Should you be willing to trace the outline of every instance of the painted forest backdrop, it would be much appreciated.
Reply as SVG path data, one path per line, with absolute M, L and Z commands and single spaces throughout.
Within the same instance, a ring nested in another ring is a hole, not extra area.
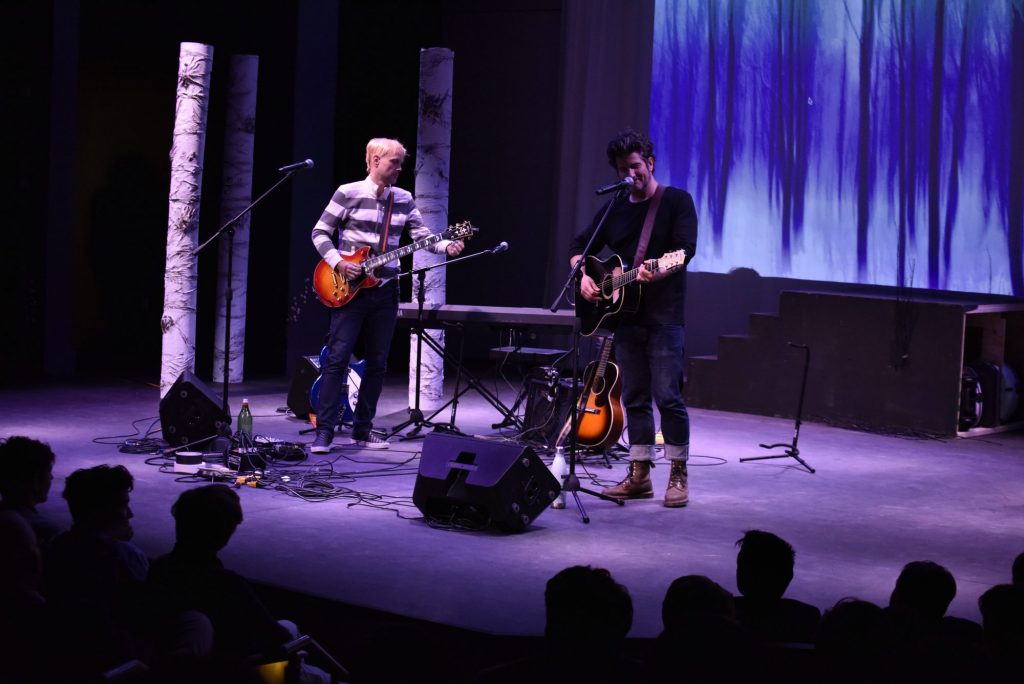
M 1024 0 L 656 0 L 650 131 L 656 147 L 658 180 L 690 190 L 697 204 L 702 230 L 692 270 L 726 272 L 738 267 L 753 268 L 760 275 L 1024 296 L 1022 241 L 1024 206 Z

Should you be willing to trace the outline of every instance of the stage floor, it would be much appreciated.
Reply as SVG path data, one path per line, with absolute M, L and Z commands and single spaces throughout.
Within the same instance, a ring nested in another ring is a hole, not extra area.
M 909 439 L 805 423 L 800 438 L 801 454 L 818 472 L 806 473 L 792 458 L 741 463 L 739 458 L 766 454 L 757 443 L 789 441 L 794 428 L 791 420 L 691 409 L 690 506 L 672 510 L 660 506 L 669 468 L 654 469 L 657 498 L 618 506 L 584 495 L 581 500 L 592 521 L 585 525 L 571 499 L 564 510 L 546 509 L 523 534 L 440 530 L 426 525 L 411 499 L 422 441 L 394 442 L 390 451 L 368 452 L 346 446 L 289 468 L 293 483 L 303 477 L 321 479 L 330 498 L 314 502 L 269 489 L 240 487 L 246 520 L 222 555 L 228 566 L 259 581 L 360 606 L 493 634 L 538 636 L 543 630 L 545 581 L 562 568 L 579 563 L 605 567 L 630 590 L 636 608 L 632 637 L 652 637 L 661 630 L 660 601 L 674 577 L 702 573 L 735 592 L 735 542 L 750 527 L 772 531 L 787 539 L 797 551 L 796 575 L 787 595 L 825 608 L 850 595 L 885 605 L 901 566 L 912 560 L 932 559 L 953 571 L 959 590 L 949 613 L 978 620 L 977 597 L 992 585 L 1009 581 L 1011 561 L 1024 549 L 1024 433 L 955 440 Z M 23 434 L 47 441 L 57 454 L 53 491 L 42 511 L 64 525 L 69 519 L 61 494 L 64 478 L 75 469 L 103 463 L 127 465 L 137 479 L 132 498 L 137 543 L 152 557 L 168 551 L 174 541 L 170 505 L 191 482 L 146 461 L 150 456 L 120 453 L 116 445 L 137 426 L 145 431 L 159 415 L 158 391 L 150 386 L 111 383 L 106 385 L 67 385 L 0 391 L 0 435 Z M 279 411 L 286 404 L 286 381 L 249 383 L 230 389 L 233 412 L 246 396 L 254 409 L 256 433 L 287 441 L 312 441 L 299 432 L 306 424 Z M 457 426 L 469 434 L 495 437 L 500 414 L 473 391 L 459 404 Z M 380 405 L 378 425 L 391 427 L 407 417 L 405 378 L 390 378 Z M 621 479 L 626 463 L 587 460 L 579 472 L 586 487 Z M 511 405 L 515 388 L 504 387 L 502 399 Z

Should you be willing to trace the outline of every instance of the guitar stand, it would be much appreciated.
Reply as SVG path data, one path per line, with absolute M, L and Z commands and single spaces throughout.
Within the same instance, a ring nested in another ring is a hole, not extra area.
M 801 424 L 802 410 L 804 400 L 810 356 L 809 346 L 789 342 L 789 347 L 803 349 L 805 353 L 805 358 L 798 407 L 795 422 L 794 436 L 791 443 L 759 444 L 760 448 L 771 449 L 785 447 L 785 453 L 765 456 L 740 458 L 740 462 L 792 457 L 812 474 L 816 472 L 812 467 L 799 456 L 799 450 L 797 446 Z

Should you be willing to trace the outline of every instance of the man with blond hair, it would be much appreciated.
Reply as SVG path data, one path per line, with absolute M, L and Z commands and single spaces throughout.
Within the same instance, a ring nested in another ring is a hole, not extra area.
M 362 264 L 343 258 L 367 246 L 374 255 L 396 250 L 404 229 L 414 241 L 427 237 L 432 233 L 425 225 L 411 193 L 395 186 L 407 155 L 405 147 L 397 139 L 375 138 L 369 141 L 366 150 L 367 177 L 363 180 L 341 185 L 335 192 L 312 232 L 312 242 L 320 255 L 344 280 L 351 281 L 363 275 Z M 379 267 L 372 275 L 381 282 L 374 287 L 363 287 L 346 305 L 331 310 L 327 362 L 321 372 L 323 378 L 316 407 L 317 429 L 311 453 L 329 453 L 340 414 L 344 379 L 352 351 L 361 334 L 365 341 L 365 366 L 353 423 L 352 440 L 358 447 L 388 449 L 388 442 L 372 432 L 372 424 L 383 383 L 388 355 L 397 317 L 399 292 L 397 261 Z M 442 240 L 428 247 L 435 253 L 456 256 L 462 251 L 463 242 Z

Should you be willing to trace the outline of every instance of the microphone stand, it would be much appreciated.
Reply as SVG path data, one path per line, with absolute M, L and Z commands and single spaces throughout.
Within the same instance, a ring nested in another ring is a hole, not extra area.
M 285 176 L 280 179 L 236 216 L 225 223 L 211 236 L 191 253 L 196 256 L 206 247 L 221 235 L 226 233 L 228 237 L 228 261 L 227 279 L 225 291 L 225 321 L 223 363 L 222 407 L 225 414 L 229 416 L 228 405 L 229 358 L 231 323 L 231 312 L 233 296 L 233 240 L 236 224 L 259 203 L 290 178 L 298 171 L 309 167 L 305 165 L 299 169 L 288 170 Z
M 442 427 L 425 418 L 420 406 L 421 375 L 422 369 L 422 347 L 425 336 L 430 347 L 438 353 L 447 356 L 442 346 L 425 332 L 423 322 L 425 275 L 429 271 L 485 255 L 501 253 L 494 248 L 446 260 L 435 264 L 413 269 L 399 274 L 399 278 L 407 276 L 417 275 L 417 318 L 414 330 L 417 336 L 415 392 L 414 407 L 410 409 L 410 418 L 391 429 L 388 437 L 393 436 L 410 425 L 415 425 L 414 429 L 401 440 L 408 440 L 418 438 L 423 427 Z M 449 404 L 453 404 L 451 424 L 445 427 L 446 432 L 462 434 L 453 424 L 458 397 L 458 390 L 456 384 L 456 396 L 433 413 L 430 418 L 434 417 Z M 462 374 L 461 357 L 457 366 L 457 379 Z M 470 387 L 474 384 L 471 380 Z
M 573 326 L 573 379 L 572 400 L 570 406 L 569 470 L 561 490 L 572 495 L 583 523 L 589 524 L 590 520 L 579 497 L 580 492 L 623 506 L 624 501 L 581 486 L 576 470 L 578 442 L 579 368 L 580 342 L 580 318 L 575 316 Z M 572 268 L 565 283 L 549 308 L 550 312 L 555 312 L 563 296 L 572 288 L 597 235 L 604 224 L 612 207 L 624 195 L 621 189 L 608 204 L 590 236 L 580 258 Z

